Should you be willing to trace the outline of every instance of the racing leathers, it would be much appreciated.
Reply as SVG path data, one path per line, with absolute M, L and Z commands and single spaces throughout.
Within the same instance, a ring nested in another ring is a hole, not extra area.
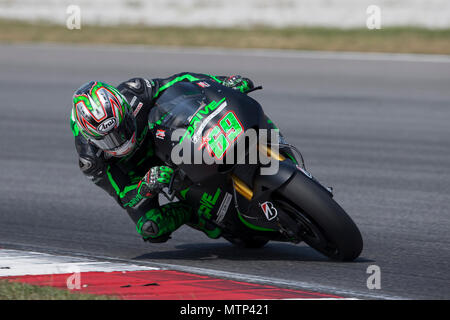
M 71 128 L 75 138 L 75 143 L 79 158 L 79 167 L 85 175 L 114 198 L 121 207 L 125 209 L 136 225 L 137 232 L 146 240 L 152 242 L 165 242 L 170 238 L 170 234 L 184 224 L 203 231 L 211 238 L 216 238 L 220 236 L 220 230 L 216 227 L 207 223 L 188 205 L 182 201 L 159 206 L 158 193 L 168 180 L 172 170 L 154 155 L 154 148 L 148 125 L 148 118 L 150 111 L 157 103 L 158 98 L 164 90 L 181 81 L 197 82 L 196 81 L 212 80 L 229 87 L 239 90 L 244 93 L 253 88 L 253 84 L 249 79 L 238 76 L 215 76 L 211 75 L 185 72 L 174 75 L 168 78 L 147 79 L 143 78 L 133 78 L 118 85 L 117 89 L 123 94 L 129 103 L 136 121 L 136 147 L 131 153 L 124 157 L 115 157 L 103 151 L 90 142 L 80 133 L 75 121 L 73 113 L 71 119 Z M 155 187 L 159 182 L 159 187 Z

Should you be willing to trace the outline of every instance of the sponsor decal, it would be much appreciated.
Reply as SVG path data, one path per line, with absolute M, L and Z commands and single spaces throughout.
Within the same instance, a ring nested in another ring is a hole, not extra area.
M 203 81 L 202 82 L 198 82 L 197 85 L 203 88 L 209 87 L 211 86 L 207 83 Z
M 224 102 L 211 114 L 207 117 L 205 118 L 196 131 L 196 132 L 192 137 L 192 141 L 195 143 L 197 143 L 201 137 L 203 131 L 207 124 L 227 106 L 227 104 L 228 103 Z
M 160 139 L 164 140 L 165 136 L 165 130 L 158 129 L 156 132 L 156 137 Z
M 110 130 L 114 128 L 117 122 L 116 118 L 111 118 L 104 121 L 98 126 L 97 131 L 102 132 L 100 133 L 105 133 L 110 131 Z
M 216 222 L 219 223 L 224 219 L 225 215 L 227 212 L 232 199 L 232 195 L 231 194 L 227 192 L 225 195 L 219 208 L 217 214 Z
M 217 102 L 213 101 L 209 104 L 199 108 L 193 116 L 189 120 L 189 125 L 186 132 L 180 140 L 180 144 L 187 136 L 192 138 L 194 134 L 197 130 L 201 133 L 201 132 L 209 121 L 227 106 L 227 103 L 225 102 L 225 98 L 224 98 Z M 199 140 L 199 134 L 192 140 L 195 142 Z
M 236 115 L 233 111 L 229 111 L 219 120 L 215 126 L 208 130 L 208 131 L 204 137 L 202 137 L 202 141 L 198 149 L 200 151 L 205 145 L 209 154 L 219 160 L 223 158 L 223 157 L 236 139 L 245 131 L 240 121 Z M 200 134 L 200 131 L 196 132 Z
M 209 194 L 205 192 L 202 196 L 200 203 L 200 208 L 199 206 L 198 213 L 199 215 L 204 217 L 207 219 L 211 219 L 211 212 L 215 205 L 221 193 L 221 189 L 219 188 L 218 188 L 215 193 L 214 195 L 209 195 Z
M 128 207 L 127 206 L 131 208 L 136 206 L 144 199 L 142 195 L 138 193 L 135 198 L 131 199 L 128 203 L 124 204 L 124 207 Z
M 262 204 L 260 204 L 260 206 L 268 221 L 273 220 L 277 215 L 277 211 L 273 204 L 271 202 L 267 201 Z
M 140 111 L 142 108 L 143 104 L 141 101 L 133 112 L 133 116 L 137 117 L 136 116 Z
M 135 97 L 134 95 L 130 103 L 130 106 L 133 106 L 137 99 L 136 95 Z

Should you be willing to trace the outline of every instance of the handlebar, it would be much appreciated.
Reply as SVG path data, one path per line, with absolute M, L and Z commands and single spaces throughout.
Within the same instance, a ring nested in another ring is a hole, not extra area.
M 258 90 L 262 90 L 264 88 L 262 86 L 259 86 L 255 87 L 246 92 L 246 94 L 247 94 L 254 91 Z

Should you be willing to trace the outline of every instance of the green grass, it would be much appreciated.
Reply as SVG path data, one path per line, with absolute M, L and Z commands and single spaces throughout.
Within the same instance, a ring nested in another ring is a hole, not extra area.
M 69 30 L 64 26 L 57 26 L 42 22 L 33 24 L 18 21 L 0 20 L 0 42 L 14 43 L 21 42 L 47 42 L 97 44 L 136 44 L 170 46 L 196 46 L 242 48 L 263 48 L 313 50 L 386 52 L 417 53 L 450 54 L 450 29 L 440 30 L 433 30 L 411 27 L 387 28 L 378 30 L 358 29 L 306 28 L 286 28 L 280 29 L 264 27 L 255 27 L 248 29 L 231 29 L 194 27 L 190 28 L 172 27 L 120 26 L 111 27 L 83 26 L 81 30 Z
M 21 283 L 11 282 L 4 280 L 0 280 L 0 300 L 114 300 L 118 298 L 110 296 L 106 296 L 83 294 L 76 292 L 71 292 L 68 290 L 64 290 L 51 287 L 38 286 Z

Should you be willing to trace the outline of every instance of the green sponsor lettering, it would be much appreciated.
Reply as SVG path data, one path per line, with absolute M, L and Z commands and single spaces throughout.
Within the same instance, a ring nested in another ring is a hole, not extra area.
M 221 189 L 219 188 L 218 188 L 215 193 L 214 195 L 209 195 L 209 194 L 205 192 L 202 196 L 200 203 L 200 208 L 199 206 L 198 212 L 199 216 L 201 216 L 207 219 L 211 219 L 211 212 L 215 205 L 221 193 Z
M 133 207 L 137 205 L 143 198 L 141 194 L 138 193 L 135 198 L 131 199 L 128 203 L 124 204 L 124 207 Z
M 199 110 L 193 116 L 185 133 L 182 137 L 179 142 L 181 144 L 183 140 L 184 140 L 186 136 L 192 137 L 195 131 L 199 124 L 200 123 L 201 123 L 203 118 L 208 115 L 213 111 L 224 101 L 225 101 L 225 98 L 222 98 L 219 102 L 213 101 Z

